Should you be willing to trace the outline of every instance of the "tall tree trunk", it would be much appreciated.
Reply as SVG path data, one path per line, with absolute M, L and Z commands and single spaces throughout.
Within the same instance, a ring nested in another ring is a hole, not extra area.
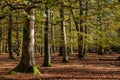
M 79 9 L 80 13 L 80 16 L 79 14 L 80 18 L 80 22 L 79 25 L 80 23 L 79 27 L 78 38 L 78 57 L 80 58 L 84 58 L 84 40 L 83 42 L 84 38 L 82 33 L 84 32 L 83 26 L 82 23 L 83 25 L 83 20 L 82 15 L 83 15 L 82 2 L 83 1 L 79 0 L 80 11 Z
M 26 10 L 26 11 L 30 17 L 30 19 L 26 19 L 26 25 L 23 30 L 23 40 L 22 55 L 21 60 L 17 67 L 10 71 L 10 73 L 19 72 L 31 73 L 35 74 L 39 74 L 40 73 L 36 66 L 34 56 L 34 25 L 35 15 L 34 10 Z
M 37 42 L 38 34 L 38 30 L 39 29 L 35 28 L 36 32 L 35 33 L 35 54 L 39 53 L 38 52 L 38 47 Z M 38 25 L 37 24 L 37 26 L 38 26 Z
M 75 15 L 72 9 L 73 8 L 70 8 L 71 18 L 72 16 L 75 26 L 76 30 L 79 34 L 79 25 L 77 24 L 79 24 L 75 17 Z M 70 7 L 72 5 L 70 1 L 71 0 L 68 0 L 69 4 Z M 76 52 L 75 48 L 73 46 L 73 52 Z M 79 36 L 78 33 L 77 35 Z M 77 3 L 77 2 L 76 1 L 76 3 Z
M 41 30 L 41 37 L 42 43 L 40 47 L 41 52 L 39 53 L 43 54 L 44 52 L 44 27 L 42 25 Z
M 67 53 L 73 53 L 73 49 L 72 42 L 72 28 L 71 24 L 72 26 L 71 19 L 71 10 L 69 8 L 69 31 L 70 37 L 69 35 L 70 39 L 70 51 Z M 69 1 L 69 5 L 70 7 L 70 3 Z
M 46 3 L 45 12 L 46 16 L 44 17 L 46 18 L 44 32 L 44 59 L 43 66 L 46 67 L 50 67 L 51 65 L 51 59 L 50 54 L 50 50 L 49 37 L 50 37 L 49 34 L 49 25 L 50 17 L 48 5 Z
M 0 55 L 2 52 L 2 48 L 1 50 L 2 44 L 1 45 L 2 38 L 2 28 L 0 26 Z
M 84 32 L 87 36 L 88 32 L 88 29 L 87 22 L 88 10 L 88 0 L 85 0 L 85 5 L 84 3 L 85 9 L 85 28 Z M 86 54 L 86 49 L 87 45 L 86 47 L 86 42 L 84 42 L 84 54 Z M 86 35 L 84 38 L 87 39 Z
M 8 19 L 8 37 L 7 41 L 8 43 L 8 47 L 9 59 L 14 59 L 13 55 L 12 46 L 12 30 L 13 26 L 12 21 L 12 14 L 9 14 Z
M 52 40 L 52 47 L 51 45 L 52 49 L 52 53 L 55 53 L 55 26 L 53 25 L 51 29 L 52 36 L 51 34 Z
M 68 62 L 68 58 L 67 47 L 66 35 L 65 26 L 64 13 L 64 2 L 61 2 L 60 16 L 61 18 L 61 50 L 63 58 L 63 62 Z
M 99 42 L 102 44 L 99 44 L 98 53 L 99 54 L 104 54 L 103 41 Z M 103 32 L 103 27 L 102 16 L 100 14 L 98 17 L 99 21 L 100 25 L 99 23 L 100 31 Z M 98 0 L 98 6 L 99 4 L 98 11 L 99 9 L 102 13 L 103 6 L 102 5 L 103 1 L 99 2 Z M 100 34 L 99 38 L 102 38 L 103 36 L 104 35 Z
M 16 36 L 17 41 L 16 44 L 17 49 L 16 52 L 17 56 L 20 56 L 20 46 L 19 33 L 19 27 L 17 25 Z
M 63 55 L 62 48 L 61 44 L 60 43 L 59 50 L 59 55 L 57 56 L 62 56 Z

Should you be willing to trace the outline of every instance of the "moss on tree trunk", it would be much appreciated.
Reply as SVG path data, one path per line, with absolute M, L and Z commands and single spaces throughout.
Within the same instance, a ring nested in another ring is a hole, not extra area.
M 12 70 L 8 73 L 10 74 L 13 74 L 17 72 L 27 73 L 40 74 L 40 73 L 37 67 L 36 66 L 34 56 L 34 24 L 35 16 L 34 12 L 36 11 L 30 10 L 25 11 L 30 15 L 31 19 L 26 19 L 26 25 L 23 30 L 23 40 L 22 55 L 21 60 L 17 67 L 16 67 Z
M 45 7 L 45 11 L 46 17 L 44 18 L 46 18 L 44 32 L 44 61 L 42 66 L 45 67 L 50 67 L 51 65 L 51 60 L 50 47 L 49 41 L 50 37 L 49 39 L 50 34 L 49 36 L 49 29 L 50 31 L 49 27 L 50 15 L 48 6 L 47 3 Z
M 63 58 L 63 61 L 61 62 L 69 62 L 68 58 Z
M 33 73 L 35 75 L 36 74 L 40 74 L 40 73 L 37 67 L 36 66 L 36 65 L 31 66 L 27 67 L 21 62 L 20 64 L 8 73 L 9 74 L 15 74 L 16 72 L 27 73 Z
M 49 62 L 45 62 L 41 65 L 44 67 L 51 67 L 53 65 Z

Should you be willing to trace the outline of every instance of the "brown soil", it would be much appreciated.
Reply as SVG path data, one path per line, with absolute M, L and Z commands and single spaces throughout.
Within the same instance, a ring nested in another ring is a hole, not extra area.
M 11 75 L 8 75 L 7 73 L 16 66 L 19 62 L 20 57 L 14 56 L 17 58 L 14 60 L 8 60 L 8 55 L 6 54 L 1 54 L 0 57 L 0 80 L 120 80 L 120 61 L 115 60 L 117 59 L 117 58 L 120 54 L 114 54 L 98 55 L 94 53 L 92 53 L 86 54 L 85 59 L 78 59 L 75 53 L 70 55 L 69 56 L 69 63 L 62 63 L 62 57 L 57 54 L 52 54 L 52 62 L 53 66 L 51 67 L 41 67 L 43 60 L 43 55 L 39 54 L 36 54 L 35 57 L 37 66 L 39 69 L 41 73 L 41 75 L 34 75 L 26 73 L 19 73 Z

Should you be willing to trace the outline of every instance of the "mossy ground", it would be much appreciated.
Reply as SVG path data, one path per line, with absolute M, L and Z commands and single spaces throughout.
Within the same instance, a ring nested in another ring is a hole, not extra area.
M 46 63 L 44 62 L 42 65 L 42 67 L 52 67 L 52 64 L 50 62 Z
M 66 58 L 63 58 L 63 61 L 61 62 L 68 62 L 70 61 Z
M 24 73 L 33 73 L 35 75 L 36 74 L 40 74 L 40 73 L 37 67 L 35 66 L 37 65 L 31 66 L 28 68 L 24 67 L 26 66 L 19 65 L 16 67 L 7 74 L 16 74 L 17 72 Z

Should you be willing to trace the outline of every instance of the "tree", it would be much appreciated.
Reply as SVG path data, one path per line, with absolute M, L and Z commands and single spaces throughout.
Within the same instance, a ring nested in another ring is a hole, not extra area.
M 67 47 L 66 35 L 65 26 L 64 13 L 64 2 L 61 2 L 60 16 L 61 20 L 61 51 L 63 58 L 63 62 L 68 62 L 68 58 Z
M 22 51 L 22 55 L 20 63 L 15 68 L 8 73 L 12 74 L 10 73 L 20 72 L 31 73 L 35 74 L 39 74 L 40 73 L 36 66 L 34 56 L 34 25 L 35 19 L 35 15 L 34 11 L 35 13 L 34 9 L 30 8 L 32 7 L 31 6 L 27 7 L 27 9 L 25 9 L 25 13 L 27 14 L 26 17 L 25 25 L 23 29 L 23 42 Z M 29 5 L 32 3 L 28 1 L 28 5 Z M 15 8 L 18 9 L 18 8 L 19 7 Z
M 44 35 L 44 61 L 42 66 L 46 67 L 50 67 L 51 66 L 51 62 L 50 51 L 50 47 L 49 40 L 50 42 L 49 37 L 50 37 L 49 34 L 49 28 L 50 26 L 49 25 L 50 21 L 49 23 L 50 19 L 50 14 L 49 13 L 50 11 L 48 7 L 48 4 L 46 4 L 45 7 L 45 22 Z
M 2 35 L 2 27 L 0 27 L 0 55 L 2 52 L 1 47 Z M 0 22 L 1 24 L 1 20 Z
M 13 55 L 12 46 L 12 31 L 13 25 L 12 20 L 12 16 L 11 11 L 8 17 L 8 37 L 7 41 L 8 43 L 8 47 L 9 59 L 14 59 Z
M 27 15 L 28 14 L 27 18 L 28 17 L 26 20 L 26 24 L 23 30 L 23 40 L 22 55 L 21 60 L 17 67 L 10 71 L 10 73 L 17 72 L 24 72 L 36 74 L 40 73 L 36 66 L 34 56 L 34 25 L 35 15 L 34 10 L 28 10 L 30 9 L 26 10 Z
M 79 27 L 78 31 L 79 29 L 78 36 L 78 56 L 79 58 L 83 58 L 84 56 L 84 38 L 82 32 L 83 34 L 84 30 L 82 23 L 83 25 L 83 3 L 82 5 L 83 1 L 79 0 L 79 8 L 80 6 L 79 11 L 79 16 L 80 18 Z

